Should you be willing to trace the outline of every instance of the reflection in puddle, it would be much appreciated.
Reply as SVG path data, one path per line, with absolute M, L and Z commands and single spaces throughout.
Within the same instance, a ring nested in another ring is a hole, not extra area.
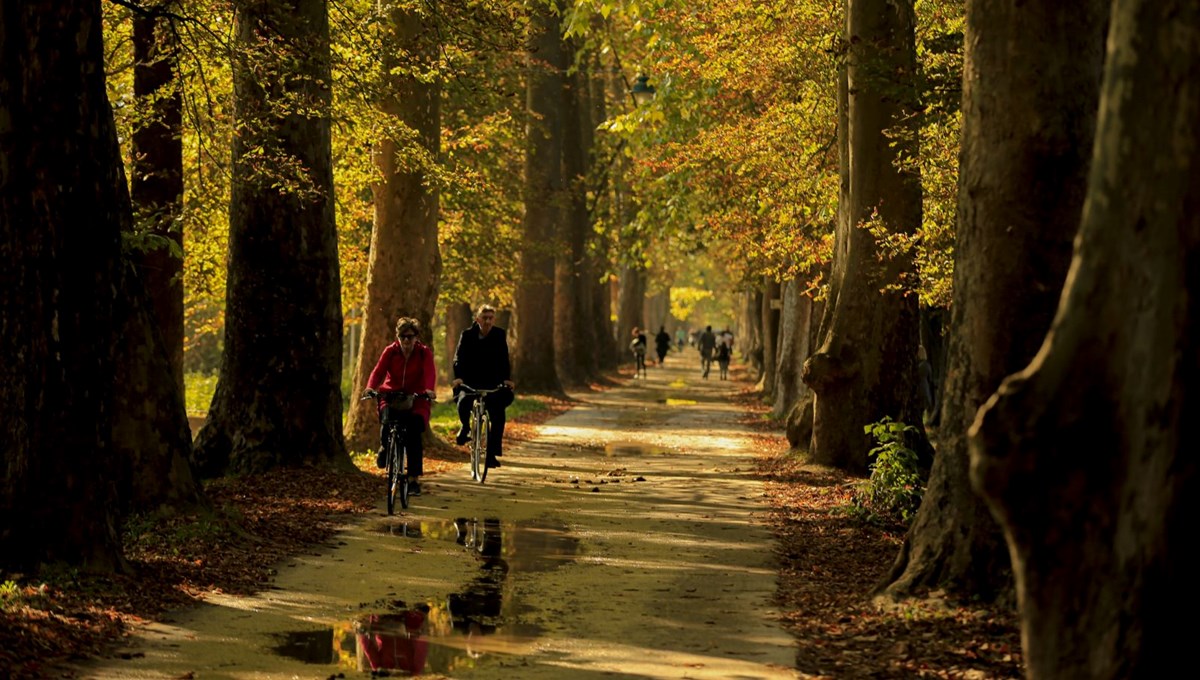
M 580 543 L 561 522 L 545 519 L 509 523 L 496 519 L 459 518 L 453 522 L 416 522 L 375 527 L 375 531 L 400 537 L 453 541 L 467 550 L 480 565 L 475 578 L 440 602 L 421 603 L 411 607 L 401 601 L 377 602 L 370 612 L 325 630 L 292 632 L 280 636 L 273 653 L 301 661 L 363 671 L 399 671 L 401 675 L 444 674 L 479 665 L 488 654 L 518 653 L 528 649 L 542 632 L 538 626 L 516 622 L 517 614 L 537 609 L 533 604 L 518 601 L 510 577 L 513 573 L 551 570 L 580 554 Z
M 667 448 L 634 442 L 614 442 L 605 445 L 604 450 L 605 455 L 610 457 L 617 456 L 629 456 L 660 455 L 670 453 Z

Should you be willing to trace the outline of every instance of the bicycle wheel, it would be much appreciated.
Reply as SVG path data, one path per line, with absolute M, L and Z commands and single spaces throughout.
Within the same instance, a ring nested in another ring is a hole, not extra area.
M 479 466 L 480 472 L 479 482 L 483 483 L 486 479 L 488 468 L 486 461 L 487 440 L 490 433 L 490 418 L 485 411 L 479 428 L 480 432 L 480 442 L 481 457 L 484 459 Z
M 481 473 L 486 472 L 486 468 L 482 464 L 482 456 L 486 447 L 480 435 L 481 427 L 481 419 L 478 413 L 473 411 L 471 421 L 472 438 L 471 455 L 471 473 L 473 481 L 482 481 Z
M 394 430 L 389 437 L 388 444 L 386 486 L 386 506 L 388 515 L 393 515 L 396 497 L 397 483 L 400 472 L 398 469 L 399 461 L 396 438 Z
M 397 447 L 397 463 L 398 474 L 397 483 L 399 487 L 399 496 L 402 508 L 407 509 L 409 505 L 409 496 L 410 482 L 408 473 L 407 448 L 401 445 Z

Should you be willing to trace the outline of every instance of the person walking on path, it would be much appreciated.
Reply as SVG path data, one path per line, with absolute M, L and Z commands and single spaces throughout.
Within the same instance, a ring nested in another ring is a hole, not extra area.
M 700 335 L 698 342 L 702 363 L 702 377 L 706 379 L 708 378 L 711 365 L 716 344 L 716 338 L 712 330 L 711 325 L 708 325 Z
M 658 358 L 658 365 L 662 365 L 669 350 L 672 344 L 671 337 L 665 330 L 665 326 L 660 326 L 660 330 L 656 335 L 655 339 L 656 351 Z
M 716 360 L 719 366 L 720 380 L 728 380 L 728 369 L 731 357 L 731 349 L 730 345 L 724 342 L 719 342 L 716 348 Z
M 637 327 L 633 327 L 631 334 L 633 339 L 629 345 L 635 357 L 635 376 L 647 377 L 645 357 L 648 347 L 648 341 L 646 335 Z
M 506 409 L 514 400 L 510 358 L 505 329 L 494 325 L 496 313 L 494 307 L 486 304 L 479 307 L 475 323 L 461 334 L 455 354 L 453 369 L 455 378 L 451 385 L 454 391 L 461 427 L 455 442 L 461 446 L 470 441 L 469 422 L 473 402 L 479 397 L 462 389 L 464 383 L 474 389 L 481 390 L 493 389 L 501 385 L 510 388 L 489 394 L 484 402 L 492 425 L 488 433 L 486 466 L 490 468 L 499 467 L 498 457 L 502 455 L 502 444 Z

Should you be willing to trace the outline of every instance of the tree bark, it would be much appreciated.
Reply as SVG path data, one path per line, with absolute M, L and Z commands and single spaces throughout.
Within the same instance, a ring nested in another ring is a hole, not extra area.
M 969 7 L 967 26 L 963 138 L 948 379 L 943 401 L 940 443 L 922 506 L 888 580 L 887 591 L 893 595 L 913 594 L 922 588 L 942 588 L 954 594 L 991 600 L 1011 591 L 1012 577 L 1001 531 L 984 502 L 970 487 L 966 434 L 980 406 L 1006 376 L 1021 369 L 1034 357 L 1053 319 L 1071 258 L 1071 246 L 1083 208 L 1103 65 L 1108 3 L 1101 0 L 1075 0 L 1017 7 L 1007 1 L 975 1 Z
M 116 375 L 120 376 L 115 388 L 112 437 L 122 470 L 116 477 L 121 511 L 152 511 L 162 507 L 178 509 L 191 506 L 207 507 L 208 503 L 191 470 L 192 435 L 187 416 L 184 393 L 172 378 L 174 369 L 145 293 L 145 284 L 138 279 L 134 265 L 122 266 L 114 318 L 120 331 L 116 339 L 114 359 Z
M 402 315 L 419 319 L 423 343 L 432 343 L 432 328 L 442 267 L 438 241 L 439 195 L 430 169 L 437 163 L 440 151 L 440 84 L 423 76 L 437 68 L 439 44 L 435 24 L 422 11 L 393 5 L 386 10 L 390 21 L 386 55 L 383 64 L 385 91 L 380 107 L 394 131 L 379 142 L 374 159 L 382 179 L 372 186 L 375 214 L 367 277 L 363 329 L 344 432 L 348 448 L 361 451 L 379 445 L 379 423 L 374 401 L 361 401 L 354 396 L 361 393 L 384 348 L 395 340 L 395 323 Z
M 1052 328 L 1030 366 L 1006 380 L 979 412 L 971 431 L 971 477 L 1002 522 L 1015 570 L 1028 677 L 1142 678 L 1170 676 L 1190 660 L 1195 636 L 1187 621 L 1200 603 L 1195 581 L 1200 555 L 1194 548 L 1194 520 L 1200 512 L 1200 477 L 1195 449 L 1186 434 L 1200 416 L 1200 247 L 1200 154 L 1200 89 L 1195 88 L 1200 60 L 1200 7 L 1189 1 L 1118 0 L 1113 5 L 1094 150 L 1082 222 L 1067 282 Z
M 0 12 L 0 263 L 0 441 L 0 565 L 6 570 L 26 570 L 54 560 L 106 571 L 123 568 L 115 482 L 122 468 L 112 438 L 115 369 L 114 344 L 119 328 L 114 308 L 120 277 L 120 232 L 132 227 L 132 211 L 105 86 L 100 6 L 98 1 L 45 0 L 4 4 Z
M 525 207 L 519 279 L 515 298 L 517 338 L 513 367 L 514 379 L 522 390 L 545 393 L 560 393 L 562 389 L 556 366 L 554 347 L 555 258 L 562 220 L 563 175 L 562 164 L 564 111 L 562 105 L 563 79 L 566 67 L 561 35 L 559 5 L 556 1 L 553 8 L 537 4 L 531 10 L 526 97 L 527 122 Z
M 869 222 L 884 232 L 911 234 L 921 223 L 921 200 L 919 175 L 895 166 L 898 157 L 915 151 L 915 67 L 914 18 L 911 0 L 850 0 L 847 11 L 848 62 L 846 79 L 849 161 L 840 171 L 849 175 L 849 205 L 836 231 L 831 286 L 836 289 L 822 347 L 804 365 L 803 380 L 815 393 L 814 432 L 809 453 L 813 461 L 864 474 L 871 443 L 863 427 L 886 416 L 920 427 L 920 404 L 916 380 L 916 358 L 919 339 L 917 298 L 897 290 L 880 291 L 914 269 L 910 255 L 899 255 L 881 263 L 873 234 L 862 227 Z
M 165 346 L 172 378 L 183 393 L 184 312 L 183 299 L 183 192 L 182 91 L 176 76 L 179 50 L 178 38 L 170 21 L 156 12 L 177 11 L 178 0 L 161 0 L 148 8 L 149 13 L 135 13 L 133 18 L 134 74 L 134 92 L 139 110 L 138 124 L 133 131 L 130 187 L 135 213 L 135 232 L 153 236 L 137 253 L 138 278 L 143 283 Z
M 640 267 L 626 266 L 622 271 L 618 296 L 618 320 L 617 343 L 621 351 L 621 363 L 634 361 L 633 353 L 629 349 L 633 328 L 641 326 L 644 313 L 646 274 Z
M 800 378 L 801 369 L 811 350 L 810 341 L 814 306 L 812 298 L 802 293 L 800 281 L 790 280 L 783 288 L 783 308 L 780 315 L 780 347 L 772 414 L 777 419 L 782 419 L 810 392 Z
M 571 385 L 583 385 L 592 375 L 587 357 L 593 351 L 588 337 L 594 327 L 585 315 L 590 305 L 590 290 L 587 285 L 589 277 L 586 254 L 587 238 L 591 227 L 587 204 L 587 175 L 582 127 L 581 74 L 576 71 L 567 74 L 562 95 L 563 131 L 564 214 L 562 223 L 565 229 L 563 248 L 559 251 L 555 264 L 554 352 L 560 379 Z M 574 53 L 573 43 L 565 42 L 568 55 Z
M 474 312 L 468 303 L 454 303 L 446 307 L 445 315 L 446 323 L 446 331 L 442 375 L 453 381 L 453 367 L 454 359 L 461 333 L 474 323 Z
M 616 370 L 621 357 L 614 333 L 612 295 L 611 257 L 606 236 L 597 236 L 589 250 L 590 270 L 592 274 L 593 322 L 594 326 L 595 354 L 598 371 Z M 596 198 L 588 218 L 594 223 L 600 216 L 600 210 L 611 207 L 611 200 L 602 201 L 602 197 L 611 197 L 612 184 L 609 180 L 607 166 L 599 166 L 600 147 L 593 132 L 607 117 L 606 94 L 608 90 L 599 57 L 595 55 L 592 60 L 592 69 L 589 84 L 589 105 L 587 122 L 583 127 L 585 143 L 588 150 L 589 178 L 592 183 L 591 190 Z
M 763 346 L 763 370 L 760 382 L 762 396 L 767 399 L 773 399 L 775 395 L 776 369 L 778 358 L 780 315 L 780 310 L 773 308 L 772 304 L 773 300 L 781 299 L 781 286 L 773 277 L 765 276 L 763 280 L 764 286 L 761 315 Z
M 325 0 L 296 0 L 283 6 L 264 0 L 240 0 L 235 3 L 235 33 L 238 49 L 233 68 L 235 109 L 225 339 L 218 385 L 209 414 L 196 442 L 195 461 L 204 476 L 261 472 L 278 466 L 304 464 L 350 466 L 342 433 L 340 384 L 342 325 L 330 147 L 330 61 L 327 7 Z

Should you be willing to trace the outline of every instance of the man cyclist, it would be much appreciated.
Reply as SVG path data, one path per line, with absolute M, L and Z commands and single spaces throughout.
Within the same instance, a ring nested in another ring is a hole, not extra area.
M 462 333 L 457 346 L 453 367 L 454 379 L 451 385 L 454 391 L 461 427 L 455 442 L 461 446 L 470 441 L 469 420 L 472 406 L 478 397 L 462 389 L 463 383 L 477 390 L 493 389 L 500 385 L 510 388 L 488 395 L 485 400 L 485 406 L 490 417 L 491 427 L 488 435 L 486 464 L 488 468 L 501 467 L 497 457 L 502 456 L 502 440 L 505 423 L 505 410 L 513 401 L 510 358 L 505 329 L 494 325 L 496 312 L 493 306 L 486 304 L 480 306 L 476 314 L 476 322 Z

